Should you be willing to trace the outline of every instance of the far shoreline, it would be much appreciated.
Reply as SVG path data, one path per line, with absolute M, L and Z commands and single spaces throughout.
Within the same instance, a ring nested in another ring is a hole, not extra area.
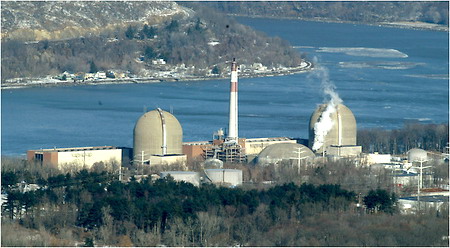
M 352 24 L 372 26 L 379 26 L 389 28 L 407 29 L 416 30 L 423 30 L 443 32 L 449 32 L 449 26 L 438 24 L 429 23 L 417 21 L 407 21 L 385 22 L 360 22 L 356 21 L 336 20 L 325 18 L 319 18 L 321 17 L 313 18 L 308 18 L 288 17 L 262 16 L 256 15 L 252 16 L 235 14 L 229 14 L 229 16 L 246 18 L 263 19 L 286 20 L 295 20 L 312 22 L 333 23 Z
M 28 79 L 21 79 L 25 82 L 13 83 L 1 83 L 1 90 L 7 90 L 29 88 L 58 87 L 66 87 L 96 85 L 106 85 L 129 84 L 144 84 L 176 82 L 202 81 L 211 80 L 224 80 L 229 78 L 229 75 L 219 76 L 195 76 L 190 76 L 176 78 L 174 77 L 159 77 L 161 78 L 149 77 L 126 78 L 120 79 L 108 79 L 86 80 L 84 82 L 76 81 L 66 81 L 50 79 Z M 270 71 L 255 73 L 240 73 L 239 78 L 256 78 L 265 77 L 282 76 L 312 71 L 314 67 L 313 62 L 307 61 L 303 61 L 308 65 L 304 66 L 292 67 L 277 71 Z

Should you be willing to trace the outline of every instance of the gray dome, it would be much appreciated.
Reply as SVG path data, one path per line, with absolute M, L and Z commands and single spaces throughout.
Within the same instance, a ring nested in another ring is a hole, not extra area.
M 261 151 L 257 157 L 257 165 L 263 165 L 274 164 L 284 160 L 287 161 L 293 160 L 297 161 L 299 156 L 298 152 L 300 151 L 300 157 L 302 162 L 309 159 L 313 159 L 315 156 L 313 152 L 307 147 L 303 145 L 295 143 L 278 143 L 280 144 L 275 144 L 268 146 Z
M 410 149 L 408 152 L 408 161 L 411 162 L 415 162 L 426 161 L 427 159 L 427 153 L 426 151 L 422 149 L 414 148 L 415 149 Z
M 333 125 L 331 129 L 325 136 L 324 140 L 324 144 L 318 149 L 314 152 L 322 153 L 323 149 L 332 145 L 337 146 L 345 146 L 356 145 L 356 131 L 357 129 L 356 120 L 351 110 L 342 104 L 338 104 L 335 112 L 331 114 L 331 118 Z M 326 104 L 322 104 L 318 106 L 318 107 L 312 115 L 311 115 L 309 127 L 309 147 L 313 148 L 315 140 L 315 125 L 319 122 L 321 117 L 323 113 L 326 109 L 328 105 Z
M 149 159 L 150 155 L 182 154 L 182 141 L 183 133 L 181 125 L 175 117 L 171 114 L 158 108 L 158 109 L 146 113 L 140 117 L 136 123 L 134 130 L 134 160 L 141 161 L 142 159 L 142 152 L 144 155 L 144 161 Z

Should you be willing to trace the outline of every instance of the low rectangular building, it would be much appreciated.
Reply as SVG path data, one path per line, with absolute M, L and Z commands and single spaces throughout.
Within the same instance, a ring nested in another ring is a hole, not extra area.
M 337 146 L 331 145 L 333 146 L 329 146 L 326 151 L 326 154 L 330 156 L 343 157 L 356 157 L 360 155 L 362 151 L 362 147 L 361 146 L 351 145 L 341 146 Z
M 448 211 L 449 201 L 449 195 L 427 195 L 418 197 L 416 196 L 405 197 L 398 199 L 398 206 L 399 204 L 400 213 L 405 214 L 418 213 L 419 210 L 424 211 L 428 211 L 431 209 L 438 211 Z
M 367 154 L 366 157 L 366 161 L 368 165 L 375 164 L 386 164 L 391 163 L 391 155 L 389 154 L 382 154 L 374 153 L 372 154 Z
M 97 147 L 86 147 L 62 148 L 31 150 L 27 151 L 27 157 L 28 161 L 40 162 L 42 164 L 55 166 L 60 169 L 62 169 L 68 166 L 73 166 L 77 168 L 91 168 L 95 163 L 99 162 L 108 163 L 115 162 L 119 164 L 129 161 L 131 150 L 130 148 L 107 146 L 99 146 Z
M 150 165 L 177 165 L 186 166 L 187 158 L 188 157 L 184 154 L 172 154 L 170 155 L 151 155 L 150 158 L 150 162 L 149 160 Z

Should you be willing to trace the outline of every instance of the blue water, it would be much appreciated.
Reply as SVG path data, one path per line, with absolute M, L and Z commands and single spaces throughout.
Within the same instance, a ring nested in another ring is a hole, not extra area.
M 411 30 L 349 24 L 324 23 L 284 20 L 239 18 L 240 22 L 273 36 L 281 36 L 329 71 L 329 80 L 336 86 L 336 91 L 355 115 L 359 128 L 397 128 L 403 126 L 405 122 L 416 121 L 423 123 L 448 123 L 449 111 L 448 64 L 448 33 L 442 32 Z M 171 108 L 183 127 L 185 141 L 211 140 L 213 131 L 228 125 L 228 100 L 229 80 L 213 80 L 209 81 L 146 84 L 88 86 L 2 90 L 1 151 L 3 155 L 21 155 L 30 149 L 61 147 L 111 145 L 131 147 L 134 124 L 145 109 L 149 110 L 159 107 L 169 111 Z M 307 138 L 309 118 L 316 106 L 324 101 L 320 79 L 309 72 L 287 76 L 245 79 L 239 79 L 239 137 L 277 137 L 282 136 Z

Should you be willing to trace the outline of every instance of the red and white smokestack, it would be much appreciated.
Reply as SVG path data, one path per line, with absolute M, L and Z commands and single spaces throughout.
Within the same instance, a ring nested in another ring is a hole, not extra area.
M 233 61 L 231 65 L 231 74 L 230 91 L 229 114 L 229 124 L 228 139 L 231 140 L 237 140 L 238 138 L 238 79 L 237 64 L 234 58 L 233 57 Z

